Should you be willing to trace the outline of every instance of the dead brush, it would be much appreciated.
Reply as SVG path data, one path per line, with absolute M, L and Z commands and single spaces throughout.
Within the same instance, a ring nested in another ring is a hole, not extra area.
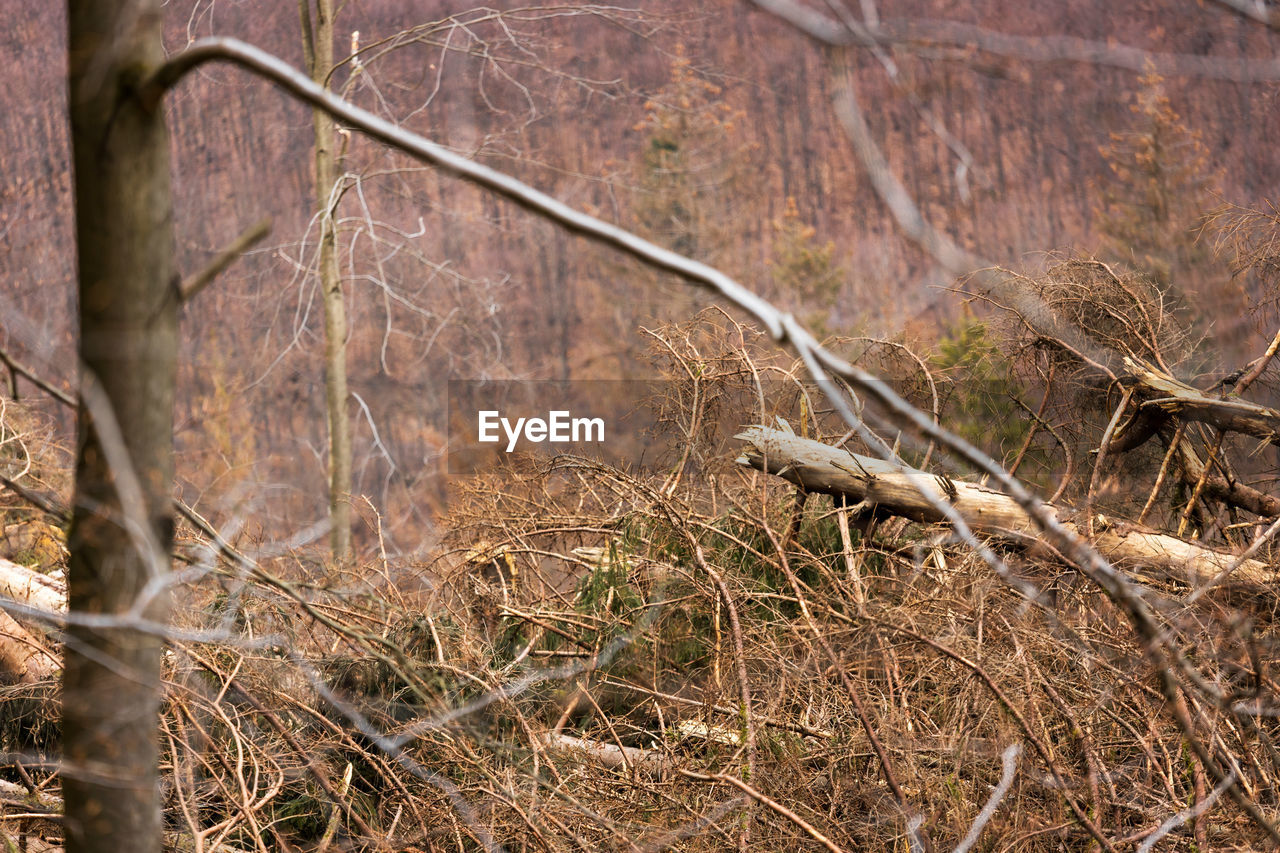
M 1173 581 L 1145 589 L 1158 633 L 1179 656 L 1160 668 L 1128 617 L 1100 589 L 1051 553 L 1002 548 L 1003 576 L 949 527 L 908 522 L 794 488 L 708 451 L 693 466 L 627 471 L 581 458 L 558 458 L 459 485 L 445 550 L 426 563 L 390 558 L 323 576 L 296 553 L 258 560 L 228 545 L 183 587 L 162 734 L 169 829 L 174 846 L 207 850 L 779 850 L 980 849 L 1002 851 L 1133 850 L 1163 831 L 1170 849 L 1258 850 L 1264 835 L 1207 770 L 1194 745 L 1201 746 L 1260 809 L 1277 809 L 1276 632 L 1269 595 L 1232 600 L 1211 591 L 1191 601 Z M 673 368 L 704 383 L 759 375 L 791 389 L 756 405 L 685 408 L 668 422 L 681 434 L 708 436 L 780 415 L 829 443 L 839 442 L 788 365 L 759 363 L 743 347 L 690 351 L 691 334 L 669 337 Z M 674 386 L 673 406 L 695 399 L 691 383 Z M 1167 677 L 1182 679 L 1175 703 L 1162 686 Z
M 1169 373 L 1192 356 L 1200 342 L 1193 330 L 1191 311 L 1166 287 L 1162 287 L 1144 275 L 1089 258 L 1070 258 L 1052 263 L 1042 274 L 1031 276 L 1004 270 L 1007 290 L 1021 294 L 1019 299 L 991 300 L 1011 318 L 1010 339 L 1031 346 L 1047 346 L 1059 352 L 1070 366 L 1088 367 L 1105 374 L 1118 369 L 1117 354 L 1150 363 Z

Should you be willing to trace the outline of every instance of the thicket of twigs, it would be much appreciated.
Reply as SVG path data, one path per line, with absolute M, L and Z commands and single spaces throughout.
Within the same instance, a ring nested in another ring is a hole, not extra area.
M 626 471 L 581 458 L 534 459 L 460 485 L 452 503 L 450 550 L 422 565 L 383 558 L 340 572 L 293 553 L 252 555 L 189 527 L 179 536 L 184 560 L 162 731 L 166 817 L 175 850 L 531 850 L 917 850 L 1260 849 L 1278 815 L 1274 587 L 1193 588 L 1173 581 L 1140 589 L 1153 622 L 1145 626 L 1051 549 L 998 550 L 994 568 L 972 538 L 817 496 L 735 463 L 737 427 L 784 418 L 795 431 L 873 454 L 836 424 L 822 398 L 745 329 L 717 314 L 655 333 L 655 362 L 670 380 L 662 419 L 678 452 L 645 470 Z M 930 354 L 888 342 L 840 341 L 835 346 L 890 375 L 899 391 L 996 453 L 1085 521 L 1103 511 L 1213 545 L 1243 547 L 1269 521 L 1233 502 L 1232 486 L 1263 492 L 1227 463 L 1234 437 L 1148 395 L 1123 367 L 1122 354 L 1164 372 L 1172 345 L 1184 360 L 1193 348 L 1156 291 L 1117 278 L 1108 294 L 1130 293 L 1135 306 L 1115 311 L 1087 299 L 1109 271 L 1074 261 L 1035 284 L 1047 314 L 956 333 Z M 58 836 L 54 686 L 20 683 L 0 695 L 6 788 L 0 834 Z M 908 463 L 959 478 L 967 473 L 909 433 L 880 432 Z M 1090 350 L 1055 333 L 1063 327 L 1090 331 Z M 1141 454 L 1132 429 L 1165 446 Z M 1261 537 L 1254 556 L 1272 562 Z

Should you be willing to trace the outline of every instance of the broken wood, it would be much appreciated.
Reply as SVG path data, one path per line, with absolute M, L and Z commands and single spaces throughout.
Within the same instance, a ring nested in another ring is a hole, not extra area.
M 0 683 L 14 683 L 27 684 L 51 679 L 61 668 L 60 661 L 44 644 L 40 639 L 23 627 L 7 613 L 0 611 Z
M 0 609 L 0 683 L 29 683 L 52 678 L 62 667 L 57 655 L 50 651 L 40 637 L 18 623 L 11 614 Z M 66 585 L 55 579 L 5 559 L 0 559 L 0 596 L 26 606 L 56 614 L 66 612 Z
M 1271 443 L 1280 443 L 1280 413 L 1268 407 L 1238 399 L 1224 399 L 1207 394 L 1160 371 L 1126 357 L 1125 364 L 1130 377 L 1137 381 L 1141 398 L 1140 411 L 1154 411 L 1212 425 L 1224 431 L 1232 431 L 1252 436 Z
M 1039 528 L 1011 497 L 988 487 L 929 473 L 897 463 L 860 455 L 777 429 L 754 425 L 735 437 L 749 444 L 737 463 L 783 477 L 806 491 L 838 495 L 873 507 L 878 512 L 901 516 L 920 522 L 936 523 L 948 520 L 939 507 L 947 504 L 977 533 L 1022 548 L 1039 546 Z M 1144 572 L 1194 586 L 1213 579 L 1237 562 L 1236 556 L 1142 527 L 1114 520 L 1095 520 L 1094 546 L 1121 569 Z M 1261 561 L 1246 559 L 1233 569 L 1232 576 L 1237 583 L 1268 584 L 1275 582 L 1278 574 Z M 1083 535 L 1080 526 L 1065 518 L 1061 508 L 1045 507 L 1076 535 Z
M 1214 499 L 1243 509 L 1265 518 L 1280 517 L 1280 498 L 1234 480 L 1229 481 L 1224 477 L 1210 470 L 1206 475 L 1204 463 L 1184 435 L 1179 441 L 1177 448 L 1177 457 L 1183 482 L 1191 486 L 1204 479 L 1203 493 Z
M 624 770 L 634 769 L 643 774 L 664 778 L 672 771 L 672 765 L 667 756 L 656 751 L 579 738 L 568 735 L 549 732 L 542 735 L 541 740 L 545 745 L 564 752 L 583 756 L 603 766 Z
M 66 609 L 66 586 L 64 581 L 41 573 L 6 559 L 0 558 L 0 596 L 5 596 L 18 602 L 53 613 L 63 613 Z

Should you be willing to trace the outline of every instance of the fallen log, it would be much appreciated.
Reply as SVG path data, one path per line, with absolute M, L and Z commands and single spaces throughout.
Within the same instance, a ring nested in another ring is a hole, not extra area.
M 544 745 L 568 754 L 578 755 L 610 768 L 624 770 L 633 769 L 645 775 L 664 778 L 671 773 L 672 765 L 666 755 L 656 751 L 579 738 L 568 735 L 549 732 L 540 736 Z
M 59 670 L 61 665 L 59 660 L 38 637 L 23 627 L 8 614 L 0 611 L 0 683 L 31 683 L 51 679 Z
M 1125 364 L 1131 378 L 1137 381 L 1140 391 L 1140 408 L 1144 411 L 1156 411 L 1184 419 L 1203 422 L 1225 431 L 1240 432 L 1271 443 L 1280 443 L 1280 412 L 1265 406 L 1237 399 L 1223 399 L 1209 395 L 1166 374 L 1126 358 Z
M 66 612 L 66 586 L 64 581 L 36 571 L 0 557 L 0 595 L 5 596 L 21 603 L 53 613 Z
M 927 523 L 947 521 L 939 505 L 949 505 L 976 533 L 1022 548 L 1039 544 L 1039 529 L 1027 513 L 1010 496 L 989 487 L 929 473 L 897 463 L 860 455 L 777 429 L 754 425 L 735 437 L 749 444 L 736 462 L 784 478 L 807 491 L 837 495 L 880 512 Z M 1102 518 L 1095 522 L 1094 546 L 1119 568 L 1147 573 L 1194 586 L 1210 581 L 1237 562 L 1236 556 L 1132 524 Z M 1241 560 L 1231 576 L 1235 583 L 1270 584 L 1277 580 L 1277 573 L 1259 560 Z M 1046 510 L 1077 535 L 1083 535 L 1078 526 L 1066 517 L 1060 508 L 1046 506 Z
M 10 614 L 0 610 L 0 682 L 15 683 L 28 683 L 52 678 L 61 667 L 60 661 L 41 638 L 18 623 Z M 5 559 L 0 559 L 0 596 L 30 607 L 53 613 L 65 613 L 66 605 L 65 583 Z

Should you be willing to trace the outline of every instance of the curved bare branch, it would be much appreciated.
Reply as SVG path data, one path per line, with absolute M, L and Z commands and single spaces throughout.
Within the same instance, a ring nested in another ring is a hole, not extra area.
M 157 108 L 164 93 L 194 69 L 210 61 L 228 61 L 272 81 L 306 103 L 323 110 L 376 139 L 447 172 L 496 193 L 522 207 L 554 221 L 566 229 L 619 250 L 655 268 L 672 273 L 709 288 L 747 312 L 767 328 L 776 340 L 784 339 L 778 310 L 723 272 L 656 245 L 624 229 L 574 209 L 512 177 L 464 157 L 335 96 L 309 79 L 306 75 L 266 51 L 234 38 L 203 38 L 169 59 L 140 87 L 140 98 L 152 108 Z
M 1141 73 L 1151 69 L 1165 76 L 1183 76 L 1243 82 L 1262 82 L 1280 79 L 1280 59 L 1245 59 L 1153 52 L 1130 46 L 1063 35 L 1022 36 L 994 31 L 957 21 L 941 20 L 890 20 L 871 25 L 849 20 L 839 21 L 790 0 L 751 0 L 759 7 L 779 17 L 813 39 L 832 46 L 910 45 L 977 49 L 984 52 L 1036 63 L 1070 62 L 1112 67 Z M 1280 18 L 1274 10 L 1260 10 L 1256 0 L 1216 0 L 1275 29 Z

